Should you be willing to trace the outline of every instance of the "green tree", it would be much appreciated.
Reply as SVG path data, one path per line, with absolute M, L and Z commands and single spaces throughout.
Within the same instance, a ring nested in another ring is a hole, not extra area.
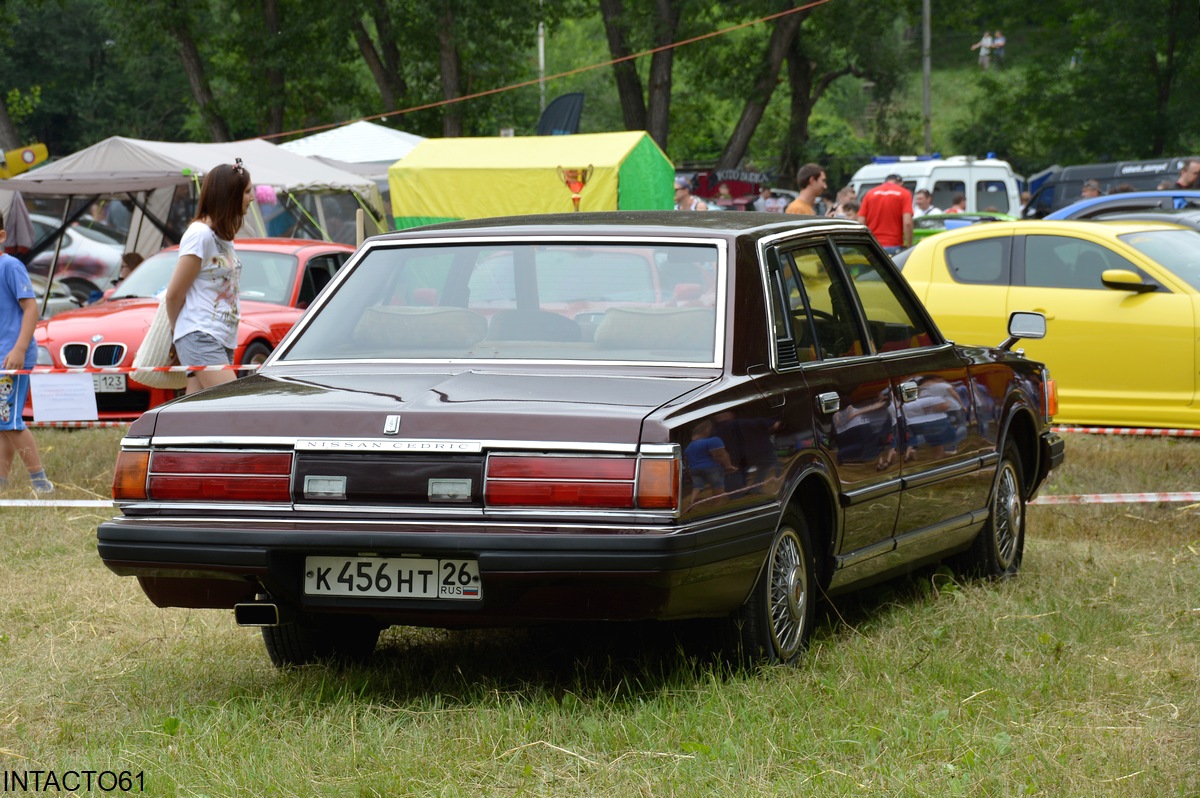
M 1024 60 L 1028 66 L 1019 72 L 981 75 L 982 91 L 972 106 L 971 121 L 953 130 L 954 142 L 965 151 L 979 150 L 981 141 L 1000 142 L 999 152 L 1028 171 L 1056 162 L 1063 164 L 1188 154 L 1200 150 L 1200 121 L 1194 109 L 1195 86 L 1200 79 L 1200 26 L 1194 2 L 1182 0 L 1146 0 L 1135 5 L 1109 0 L 1064 0 L 1056 5 L 1057 15 L 1029 33 Z

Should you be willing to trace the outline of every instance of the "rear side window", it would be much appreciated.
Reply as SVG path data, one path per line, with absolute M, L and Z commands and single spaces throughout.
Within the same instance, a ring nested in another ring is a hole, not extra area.
M 949 272 L 953 280 L 960 283 L 1006 285 L 1009 281 L 1009 269 L 1011 246 L 1011 236 L 999 237 L 967 242 L 948 247 L 945 256 Z
M 789 252 L 790 268 L 785 268 L 783 289 L 786 295 L 786 310 L 792 326 L 792 336 L 796 342 L 799 360 L 828 359 L 861 355 L 866 352 L 849 292 L 838 270 L 831 251 L 826 246 L 813 246 Z
M 868 330 L 876 351 L 881 352 L 901 350 L 932 345 L 933 339 L 913 300 L 903 287 L 903 278 L 885 264 L 877 252 L 866 244 L 840 244 L 838 250 L 865 314 Z

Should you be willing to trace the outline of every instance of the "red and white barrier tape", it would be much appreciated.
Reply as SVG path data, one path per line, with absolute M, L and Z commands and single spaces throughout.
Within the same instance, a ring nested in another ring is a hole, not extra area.
M 7 499 L 0 501 L 0 509 L 12 507 L 79 507 L 116 509 L 113 500 L 39 500 L 35 499 L 29 500 L 17 500 Z
M 1192 429 L 1117 427 L 1078 426 L 1054 426 L 1054 431 L 1061 433 L 1075 433 L 1113 435 L 1182 437 L 1200 437 L 1200 430 Z
M 168 372 L 208 371 L 243 370 L 257 370 L 261 364 L 242 364 L 238 365 L 222 364 L 220 365 L 186 366 L 141 367 L 136 369 L 129 367 L 60 367 L 35 366 L 31 369 L 5 370 L 0 370 L 0 375 L 29 374 L 77 374 L 81 373 L 98 374 L 129 374 L 135 371 Z
M 1200 492 L 1194 491 L 1179 492 L 1120 493 L 1106 494 L 1046 495 L 1039 496 L 1028 503 L 1032 505 L 1059 505 L 1104 504 L 1160 503 L 1183 502 L 1200 502 Z
M 34 421 L 26 422 L 26 426 L 30 428 L 59 428 L 76 429 L 99 428 L 125 427 L 130 425 L 132 421 L 96 421 Z

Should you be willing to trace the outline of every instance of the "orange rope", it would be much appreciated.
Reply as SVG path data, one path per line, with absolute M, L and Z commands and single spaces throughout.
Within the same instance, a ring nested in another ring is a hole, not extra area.
M 402 109 L 361 117 L 357 119 L 314 126 L 280 133 L 263 135 L 258 138 L 271 139 L 335 128 L 356 121 L 366 121 L 407 114 L 501 93 L 538 84 L 543 81 L 550 81 L 640 58 L 656 53 L 702 41 L 765 22 L 771 21 L 825 4 L 832 0 L 813 0 L 804 5 L 729 27 L 619 58 L 509 85 Z

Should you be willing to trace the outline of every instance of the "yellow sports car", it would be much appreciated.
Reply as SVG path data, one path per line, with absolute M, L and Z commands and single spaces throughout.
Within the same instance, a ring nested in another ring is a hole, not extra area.
M 1046 363 L 1058 384 L 1059 408 L 1055 421 L 1066 424 L 1200 429 L 1200 351 L 1200 231 L 1158 222 L 1022 221 L 977 225 L 932 236 L 894 259 L 946 336 L 961 343 L 994 341 L 1003 338 L 1009 313 L 1020 309 L 1042 312 L 1049 323 L 1046 338 L 1021 343 L 1029 356 Z

